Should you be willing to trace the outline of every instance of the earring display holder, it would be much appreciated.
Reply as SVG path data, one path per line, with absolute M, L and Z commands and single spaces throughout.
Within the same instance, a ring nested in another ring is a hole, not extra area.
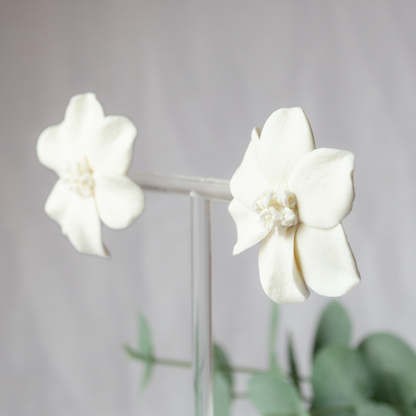
M 192 290 L 192 361 L 194 396 L 194 416 L 213 416 L 213 352 L 212 329 L 212 307 L 211 284 L 212 271 L 211 262 L 211 200 L 230 202 L 232 198 L 228 181 L 218 179 L 154 173 L 141 172 L 130 176 L 136 183 L 146 190 L 189 195 L 191 202 L 191 268 Z

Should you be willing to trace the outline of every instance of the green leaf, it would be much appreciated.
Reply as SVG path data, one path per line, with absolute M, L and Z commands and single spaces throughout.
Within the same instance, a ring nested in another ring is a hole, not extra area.
M 321 317 L 318 327 L 315 339 L 314 354 L 315 354 L 323 347 L 333 344 L 339 344 L 349 346 L 351 337 L 351 325 L 349 317 L 344 307 L 339 302 L 331 302 L 324 311 Z
M 371 374 L 361 353 L 342 345 L 329 345 L 318 353 L 314 360 L 313 366 L 312 385 L 314 393 L 314 397 L 312 409 L 316 411 L 321 408 L 334 408 L 338 407 L 345 408 L 359 403 L 371 398 L 374 389 Z M 332 412 L 331 416 L 349 415 L 351 412 L 348 411 Z
M 154 364 L 154 359 L 152 337 L 151 333 L 150 326 L 144 315 L 139 315 L 139 327 L 138 350 L 139 354 L 144 357 L 145 364 L 144 371 L 141 382 L 141 389 L 145 388 L 149 382 L 151 377 Z
M 304 416 L 305 412 L 298 394 L 295 388 L 290 384 L 279 374 L 274 372 L 270 373 L 257 374 L 252 377 L 249 382 L 249 396 L 255 406 L 262 416 Z
M 364 402 L 357 405 L 356 410 L 356 416 L 400 416 L 400 414 L 392 407 L 386 404 L 382 404 L 374 402 L 368 401 L 369 402 Z
M 373 375 L 375 382 L 375 391 L 373 397 L 375 401 L 385 402 L 390 404 L 396 408 L 400 414 L 407 416 L 412 416 L 416 415 L 416 409 L 415 405 L 416 395 L 416 355 L 408 345 L 398 338 L 390 334 L 384 333 L 380 333 L 371 335 L 364 340 L 359 347 Z
M 231 412 L 232 395 L 233 387 L 232 369 L 230 365 L 226 354 L 222 348 L 218 344 L 214 343 L 213 349 L 214 365 L 214 374 L 213 378 L 214 394 L 214 416 L 229 416 Z
M 301 393 L 300 384 L 299 374 L 297 369 L 297 365 L 295 357 L 292 336 L 288 336 L 288 350 L 289 360 L 290 376 L 293 382 L 293 383 L 299 392 L 300 393 Z
M 272 305 L 272 311 L 270 323 L 269 336 L 269 366 L 270 370 L 280 372 L 280 370 L 277 362 L 276 347 L 276 343 L 278 323 L 278 306 L 275 302 Z
M 224 373 L 214 371 L 213 382 L 214 411 L 214 416 L 231 416 L 232 390 L 229 382 L 225 377 Z
M 229 363 L 227 356 L 222 348 L 218 344 L 214 343 L 213 349 L 214 367 L 214 375 L 217 371 L 222 374 L 229 385 L 232 392 L 233 383 L 232 369 Z

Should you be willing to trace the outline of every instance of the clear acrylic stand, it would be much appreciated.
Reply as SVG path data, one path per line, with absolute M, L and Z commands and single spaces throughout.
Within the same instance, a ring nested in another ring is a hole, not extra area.
M 189 194 L 191 201 L 191 244 L 192 308 L 192 359 L 194 394 L 194 416 L 213 416 L 213 353 L 212 330 L 211 267 L 211 200 L 226 201 L 231 201 L 232 197 L 228 181 L 216 179 L 142 172 L 131 176 L 143 189 L 171 193 Z

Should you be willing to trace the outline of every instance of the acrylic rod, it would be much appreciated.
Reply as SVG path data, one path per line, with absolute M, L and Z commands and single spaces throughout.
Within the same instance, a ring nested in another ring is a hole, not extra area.
M 194 390 L 194 416 L 213 416 L 213 356 L 212 323 L 211 266 L 211 200 L 202 197 L 193 191 L 191 197 L 191 221 L 192 297 L 192 359 Z
M 173 193 L 177 193 L 189 195 L 191 192 L 195 192 L 201 196 L 208 199 L 223 201 L 231 201 L 233 197 L 231 196 L 229 181 L 220 179 L 177 175 L 156 173 L 152 172 L 137 172 L 129 175 L 134 181 L 144 189 L 158 191 Z

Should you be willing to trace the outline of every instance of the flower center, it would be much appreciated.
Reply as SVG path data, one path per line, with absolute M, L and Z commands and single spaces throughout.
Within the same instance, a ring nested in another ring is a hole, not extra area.
M 89 165 L 86 156 L 80 160 L 82 161 L 74 162 L 69 162 L 62 178 L 64 182 L 68 184 L 70 189 L 71 190 L 83 197 L 88 197 L 93 195 L 94 189 L 94 180 L 92 176 L 93 172 Z
M 298 220 L 296 204 L 296 197 L 294 193 L 289 190 L 287 186 L 278 184 L 274 189 L 268 189 L 261 193 L 253 203 L 253 209 L 259 216 L 258 221 L 261 226 L 280 235 L 284 235 L 289 227 L 297 224 Z

